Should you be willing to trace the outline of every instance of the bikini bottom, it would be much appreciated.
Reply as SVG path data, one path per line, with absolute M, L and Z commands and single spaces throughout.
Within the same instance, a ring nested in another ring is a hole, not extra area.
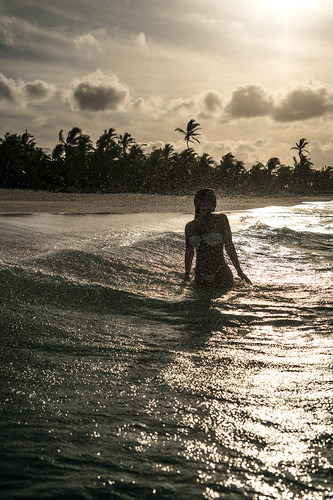
M 215 280 L 215 278 L 219 270 L 219 268 L 216 272 L 209 274 L 200 274 L 200 277 L 204 282 L 209 283 L 213 283 Z
M 234 283 L 232 273 L 228 265 L 226 264 L 221 264 L 214 273 L 205 274 L 196 270 L 195 275 L 195 282 L 199 284 L 206 285 L 216 286 L 221 287 L 232 287 Z

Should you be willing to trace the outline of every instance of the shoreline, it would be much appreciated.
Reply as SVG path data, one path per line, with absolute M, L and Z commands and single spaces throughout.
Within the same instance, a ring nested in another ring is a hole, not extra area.
M 169 195 L 122 193 L 70 193 L 9 189 L 0 189 L 0 215 L 44 213 L 67 214 L 119 214 L 142 213 L 193 213 L 193 195 L 188 195 L 181 196 Z M 234 196 L 217 196 L 217 211 L 226 211 L 245 210 L 270 206 L 292 206 L 304 202 L 319 201 L 331 201 L 333 196 L 326 195 L 318 196 L 314 195 L 310 196 L 285 195 L 263 196 L 240 195 Z

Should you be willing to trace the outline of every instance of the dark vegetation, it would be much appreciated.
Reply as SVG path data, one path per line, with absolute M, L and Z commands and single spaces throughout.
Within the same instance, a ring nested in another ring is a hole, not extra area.
M 94 192 L 106 192 L 113 193 L 122 192 L 172 194 L 190 194 L 202 187 L 211 187 L 224 194 L 256 194 L 260 195 L 281 194 L 327 194 L 333 192 L 333 166 L 327 166 L 319 170 L 315 169 L 306 148 L 309 143 L 303 138 L 291 149 L 296 150 L 293 166 L 283 165 L 277 157 L 270 158 L 266 164 L 258 162 L 249 169 L 230 152 L 217 163 L 208 154 L 198 155 L 190 145 L 195 142 L 199 143 L 199 124 L 190 119 L 185 130 L 179 128 L 175 129 L 183 134 L 187 147 L 178 154 L 170 144 L 146 154 L 143 149 L 144 145 L 139 145 L 129 133 L 117 135 L 114 129 L 105 130 L 94 146 L 89 136 L 82 133 L 81 129 L 74 127 L 65 138 L 62 129 L 59 134 L 59 141 L 52 153 L 48 154 L 36 145 L 34 137 L 27 131 L 21 135 L 7 133 L 0 141 L 0 188 L 39 189 L 53 191 Z

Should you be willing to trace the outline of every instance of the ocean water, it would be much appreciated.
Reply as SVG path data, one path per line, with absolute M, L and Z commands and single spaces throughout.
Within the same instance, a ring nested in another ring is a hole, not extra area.
M 333 407 L 332 388 L 333 315 L 332 298 L 333 201 L 228 213 L 235 244 L 244 270 L 253 281 L 253 287 L 237 279 L 234 289 L 222 296 L 198 293 L 192 285 L 183 283 L 184 224 L 192 217 L 188 214 L 76 215 L 24 215 L 0 217 L 0 308 L 1 364 L 0 447 L 1 451 L 0 498 L 137 499 L 333 499 L 332 448 Z

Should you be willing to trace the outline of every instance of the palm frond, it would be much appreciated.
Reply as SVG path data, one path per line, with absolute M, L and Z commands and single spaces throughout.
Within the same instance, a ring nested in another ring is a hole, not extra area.
M 188 138 L 189 142 L 193 143 L 195 141 L 200 144 L 200 142 L 197 138 L 193 137 L 189 138 L 189 140 Z

